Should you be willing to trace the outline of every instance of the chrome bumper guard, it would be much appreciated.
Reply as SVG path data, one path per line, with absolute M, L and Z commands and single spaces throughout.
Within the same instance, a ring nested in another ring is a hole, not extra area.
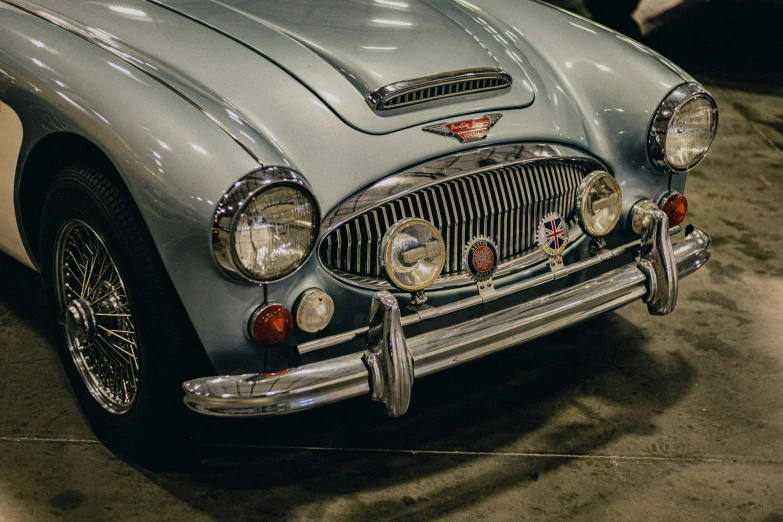
M 186 405 L 197 412 L 215 416 L 258 416 L 291 413 L 370 393 L 373 399 L 383 404 L 391 417 L 403 415 L 409 409 L 413 380 L 548 334 L 617 308 L 642 297 L 652 315 L 663 315 L 673 311 L 678 296 L 678 280 L 698 270 L 710 257 L 710 236 L 700 228 L 690 226 L 684 239 L 672 246 L 666 215 L 656 209 L 645 213 L 644 231 L 641 240 L 572 265 L 569 273 L 603 262 L 633 248 L 638 248 L 638 261 L 573 286 L 491 314 L 405 339 L 402 326 L 418 320 L 401 321 L 399 305 L 395 297 L 385 291 L 375 294 L 371 309 L 369 326 L 365 329 L 334 337 L 332 345 L 352 339 L 363 332 L 367 343 L 367 351 L 305 365 L 275 374 L 253 374 L 199 378 L 183 384 Z M 497 290 L 499 294 L 506 295 L 558 278 L 538 276 L 541 282 L 528 281 Z M 438 309 L 436 317 L 467 306 L 450 306 L 448 310 Z M 425 320 L 433 314 L 417 318 Z

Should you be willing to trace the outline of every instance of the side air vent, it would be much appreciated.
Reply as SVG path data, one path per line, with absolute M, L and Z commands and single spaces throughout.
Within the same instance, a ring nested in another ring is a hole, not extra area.
M 500 68 L 480 68 L 475 69 L 456 71 L 407 80 L 388 85 L 380 88 L 367 94 L 365 98 L 368 104 L 375 110 L 389 110 L 450 97 L 502 89 L 510 87 L 512 83 L 512 77 Z

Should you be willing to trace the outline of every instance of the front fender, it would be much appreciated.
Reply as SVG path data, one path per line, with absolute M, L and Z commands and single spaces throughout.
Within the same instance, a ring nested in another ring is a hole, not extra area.
M 490 0 L 477 7 L 460 1 L 460 8 L 469 15 L 489 17 L 532 63 L 539 77 L 537 96 L 546 97 L 556 111 L 561 105 L 580 115 L 585 132 L 585 148 L 616 169 L 615 174 L 622 187 L 625 213 L 641 198 L 660 198 L 669 188 L 670 176 L 656 169 L 648 158 L 647 137 L 655 111 L 664 98 L 679 85 L 694 80 L 681 69 L 651 49 L 621 34 L 567 11 L 533 0 L 521 3 L 517 0 Z M 677 185 L 684 187 L 685 175 L 676 174 Z
M 3 43 L 0 59 L 0 98 L 19 114 L 24 131 L 15 184 L 18 217 L 18 192 L 23 180 L 21 175 L 36 176 L 44 173 L 24 171 L 31 153 L 42 140 L 58 133 L 76 134 L 95 144 L 110 159 L 136 203 L 178 292 L 214 365 L 225 368 L 224 353 L 243 354 L 248 361 L 257 360 L 259 353 L 244 335 L 249 303 L 260 304 L 264 298 L 264 288 L 234 285 L 220 275 L 211 254 L 209 238 L 216 199 L 237 179 L 259 167 L 258 163 L 223 130 L 191 103 L 176 92 L 103 49 L 40 18 L 0 3 L 0 39 Z M 213 297 L 229 294 L 238 299 L 220 301 L 218 315 Z M 218 346 L 228 352 L 215 351 Z

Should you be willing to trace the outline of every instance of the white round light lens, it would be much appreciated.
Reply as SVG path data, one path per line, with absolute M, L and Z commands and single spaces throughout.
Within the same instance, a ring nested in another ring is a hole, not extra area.
M 252 280 L 269 281 L 279 279 L 293 272 L 306 260 L 315 243 L 318 218 L 316 214 L 317 208 L 310 196 L 294 185 L 272 186 L 247 200 L 235 219 L 231 240 L 234 254 L 238 265 Z
M 717 110 L 713 101 L 705 96 L 695 96 L 676 109 L 666 130 L 665 147 L 666 162 L 676 170 L 687 170 L 694 167 L 702 160 L 709 150 L 717 130 Z
M 445 244 L 438 230 L 429 222 L 419 219 L 406 219 L 397 223 L 387 231 L 382 241 L 380 250 L 381 264 L 384 268 L 388 279 L 396 287 L 404 291 L 415 292 L 424 289 L 437 280 L 443 269 L 445 262 Z
M 313 288 L 306 291 L 300 296 L 296 311 L 296 321 L 299 328 L 304 331 L 310 333 L 314 333 L 324 329 L 328 325 L 332 318 L 334 313 L 334 303 L 331 297 L 323 290 L 317 288 Z
M 577 197 L 578 214 L 580 226 L 588 234 L 594 237 L 603 237 L 613 230 L 619 220 L 622 203 L 622 199 L 620 187 L 614 178 L 606 172 L 596 171 L 587 176 L 580 185 Z

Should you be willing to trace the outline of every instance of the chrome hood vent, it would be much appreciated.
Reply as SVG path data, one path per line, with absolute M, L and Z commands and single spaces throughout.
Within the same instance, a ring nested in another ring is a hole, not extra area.
M 384 86 L 367 94 L 365 99 L 369 106 L 376 110 L 385 110 L 398 108 L 451 97 L 512 87 L 512 77 L 500 68 L 477 68 L 426 76 L 398 82 Z

